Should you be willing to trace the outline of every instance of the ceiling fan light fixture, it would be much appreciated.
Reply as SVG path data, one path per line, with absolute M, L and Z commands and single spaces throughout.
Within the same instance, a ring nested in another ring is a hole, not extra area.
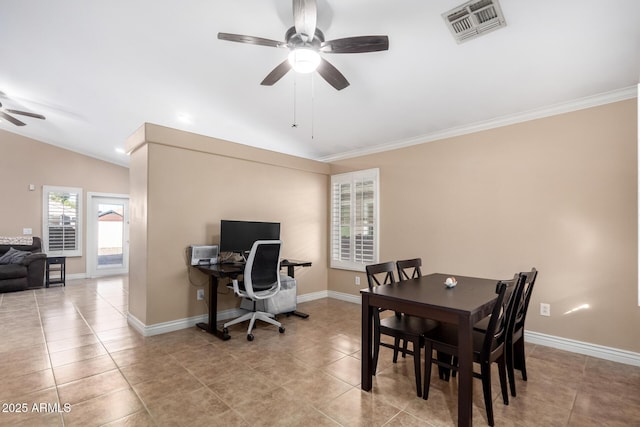
M 320 63 L 321 59 L 319 53 L 315 50 L 309 47 L 297 47 L 299 48 L 292 49 L 288 56 L 288 60 L 294 71 L 301 73 L 310 73 L 316 70 Z

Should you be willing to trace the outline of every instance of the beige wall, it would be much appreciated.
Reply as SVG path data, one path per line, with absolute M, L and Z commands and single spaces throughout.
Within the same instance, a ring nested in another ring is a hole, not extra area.
M 213 244 L 219 242 L 219 224 L 221 219 L 272 221 L 281 222 L 282 256 L 288 258 L 310 260 L 314 267 L 297 270 L 298 295 L 327 290 L 327 193 L 329 165 L 319 163 L 163 127 L 146 124 L 143 130 L 130 139 L 132 204 L 130 287 L 130 312 L 146 325 L 150 325 L 205 314 L 207 310 L 203 302 L 196 300 L 196 286 L 190 285 L 185 250 L 191 244 Z M 218 308 L 222 310 L 237 307 L 240 301 L 220 285 Z M 197 285 L 207 285 L 207 277 L 192 269 L 192 281 Z
M 381 260 L 421 256 L 425 262 L 425 272 L 444 272 L 502 278 L 535 265 L 541 271 L 527 322 L 530 331 L 640 352 L 635 325 L 640 324 L 640 310 L 637 306 L 637 108 L 636 99 L 402 149 L 332 163 L 331 173 L 378 167 L 381 173 Z M 131 193 L 130 311 L 147 325 L 204 314 L 207 308 L 195 299 L 195 287 L 188 282 L 184 251 L 189 244 L 218 242 L 220 218 L 281 221 L 285 257 L 313 260 L 313 268 L 297 270 L 299 294 L 330 290 L 359 295 L 353 277 L 362 273 L 327 269 L 328 209 L 328 165 L 147 124 L 131 138 L 131 174 L 127 169 L 0 130 L 0 178 L 4 203 L 0 205 L 0 235 L 21 235 L 23 227 L 31 227 L 35 235 L 41 235 L 42 185 L 81 187 L 86 192 Z M 69 274 L 85 272 L 84 257 L 68 260 Z M 220 310 L 237 306 L 237 300 L 231 295 L 221 295 Z M 552 317 L 539 317 L 539 302 L 551 303 Z M 207 278 L 197 273 L 191 279 L 202 286 Z M 36 191 L 28 191 L 28 184 L 36 184 Z M 570 312 L 587 303 L 589 308 Z
M 379 167 L 381 183 L 381 261 L 419 256 L 424 259 L 426 273 L 437 272 L 507 279 L 515 272 L 535 266 L 540 272 L 527 320 L 527 329 L 543 333 L 638 352 L 640 348 L 637 331 L 640 320 L 637 269 L 637 114 L 636 99 L 625 101 L 398 150 L 336 162 L 332 166 L 332 173 Z M 329 290 L 358 294 L 354 279 L 356 272 L 329 270 Z M 539 302 L 551 303 L 552 317 L 540 317 Z M 570 312 L 586 303 L 590 308 Z
M 86 192 L 96 192 L 128 194 L 129 188 L 129 176 L 127 168 L 76 153 L 5 131 L 0 130 L 0 176 L 2 200 L 0 207 L 0 236 L 17 236 L 22 235 L 23 228 L 32 228 L 34 236 L 42 237 L 42 185 L 73 187 L 83 188 L 83 250 L 86 249 Z M 86 272 L 86 260 L 84 256 L 68 258 L 66 264 L 67 274 L 80 274 Z M 29 184 L 35 184 L 36 191 L 29 191 Z

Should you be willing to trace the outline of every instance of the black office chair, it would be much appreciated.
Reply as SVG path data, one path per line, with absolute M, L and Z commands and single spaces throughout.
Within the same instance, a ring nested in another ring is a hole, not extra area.
M 402 352 L 403 358 L 408 354 L 414 357 L 414 365 L 416 388 L 416 393 L 419 398 L 422 394 L 421 379 L 421 349 L 423 345 L 422 334 L 435 328 L 438 323 L 434 321 L 404 314 L 397 312 L 392 316 L 380 319 L 380 313 L 385 309 L 374 312 L 374 323 L 373 376 L 376 372 L 380 346 L 393 349 L 393 363 L 397 362 L 398 353 Z M 367 265 L 366 270 L 369 289 L 379 286 L 388 285 L 395 282 L 393 261 L 379 264 Z M 394 337 L 394 344 L 381 342 L 381 334 Z M 413 343 L 413 350 L 408 350 L 408 341 Z M 400 347 L 400 340 L 404 341 L 404 346 Z
M 522 292 L 524 277 L 519 275 L 516 279 L 498 282 L 496 288 L 498 296 L 490 317 L 486 332 L 473 331 L 473 360 L 480 365 L 480 373 L 474 372 L 474 377 L 481 379 L 488 421 L 489 426 L 494 426 L 491 386 L 491 364 L 497 362 L 502 395 L 504 404 L 508 406 L 508 398 L 505 353 L 506 338 L 514 304 L 513 301 L 517 299 Z M 457 370 L 458 342 L 458 334 L 457 325 L 441 322 L 439 327 L 428 334 L 424 337 L 425 347 L 425 374 L 423 399 L 428 399 L 432 363 L 448 370 Z M 436 350 L 437 358 L 432 358 L 432 350 Z
M 243 282 L 233 279 L 232 284 L 234 292 L 237 296 L 253 300 L 253 311 L 223 324 L 223 332 L 228 335 L 228 327 L 248 320 L 250 321 L 247 333 L 247 340 L 253 341 L 254 337 L 252 332 L 255 321 L 260 320 L 278 326 L 280 333 L 284 333 L 285 329 L 280 322 L 276 321 L 274 314 L 262 311 L 257 311 L 256 306 L 257 301 L 264 301 L 275 296 L 280 290 L 279 258 L 282 242 L 278 240 L 259 240 L 254 243 L 247 260 L 244 272 Z

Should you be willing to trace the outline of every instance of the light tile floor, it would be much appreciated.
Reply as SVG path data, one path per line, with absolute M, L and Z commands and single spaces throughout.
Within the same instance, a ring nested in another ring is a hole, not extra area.
M 126 277 L 71 281 L 64 287 L 0 294 L 0 360 L 2 365 L 0 426 L 84 426 L 338 426 L 445 426 L 456 425 L 456 381 L 448 383 L 433 378 L 428 402 L 416 397 L 411 357 L 392 365 L 390 351 L 383 349 L 372 392 L 360 391 L 360 305 L 327 298 L 298 305 L 299 310 L 311 314 L 308 319 L 282 316 L 287 332 L 280 335 L 274 327 L 260 326 L 252 343 L 245 340 L 244 326 L 233 327 L 231 340 L 223 342 L 195 328 L 144 338 L 128 326 L 126 320 L 128 283 Z M 629 366 L 539 346 L 528 345 L 529 382 L 517 381 L 518 395 L 505 407 L 500 397 L 498 382 L 494 381 L 494 408 L 497 426 L 621 426 L 640 425 L 640 368 Z M 480 382 L 474 381 L 474 425 L 487 425 Z

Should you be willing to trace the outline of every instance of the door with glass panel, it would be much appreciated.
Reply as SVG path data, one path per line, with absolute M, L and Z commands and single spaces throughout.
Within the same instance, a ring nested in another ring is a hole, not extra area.
M 90 197 L 90 213 L 89 217 L 90 238 L 88 238 L 87 263 L 89 277 L 123 274 L 128 273 L 128 248 L 129 238 L 128 197 L 110 197 L 93 194 Z

